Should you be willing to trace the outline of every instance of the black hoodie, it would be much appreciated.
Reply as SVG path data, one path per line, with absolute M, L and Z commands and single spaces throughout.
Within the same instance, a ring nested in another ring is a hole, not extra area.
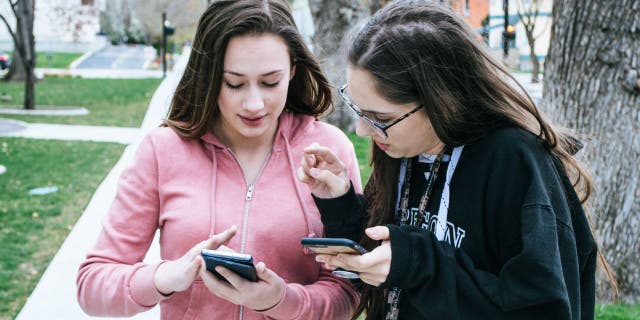
M 559 161 L 546 149 L 535 135 L 520 129 L 501 129 L 474 143 L 465 146 L 452 178 L 446 238 L 440 243 L 433 232 L 417 227 L 389 225 L 392 253 L 391 270 L 382 288 L 398 287 L 402 289 L 399 319 L 594 319 L 596 257 L 597 248 L 581 204 Z M 315 199 L 324 221 L 326 237 L 345 237 L 360 241 L 367 221 L 366 200 L 352 190 L 344 196 L 334 199 Z M 427 208 L 427 215 L 437 216 L 445 175 L 440 173 Z M 413 187 L 411 199 L 420 198 L 412 194 L 424 191 Z M 415 200 L 410 205 L 417 207 Z

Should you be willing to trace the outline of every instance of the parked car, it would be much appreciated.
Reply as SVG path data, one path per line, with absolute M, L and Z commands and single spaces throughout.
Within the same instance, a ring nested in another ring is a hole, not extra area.
M 2 51 L 0 51 L 0 70 L 4 70 L 8 68 L 10 64 L 10 59 L 9 55 Z

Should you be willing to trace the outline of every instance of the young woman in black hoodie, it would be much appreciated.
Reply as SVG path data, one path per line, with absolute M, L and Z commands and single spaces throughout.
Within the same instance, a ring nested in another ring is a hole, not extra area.
M 364 244 L 371 252 L 363 255 L 320 255 L 316 258 L 330 268 L 341 268 L 358 272 L 363 283 L 361 304 L 355 316 L 366 310 L 367 319 L 594 319 L 594 281 L 598 251 L 582 205 L 591 192 L 591 181 L 573 155 L 579 148 L 577 141 L 562 133 L 541 115 L 530 98 L 500 63 L 496 61 L 462 20 L 441 4 L 406 0 L 391 3 L 377 13 L 360 29 L 348 50 L 347 83 L 338 90 L 345 103 L 358 117 L 357 134 L 371 137 L 373 173 L 362 196 L 354 193 L 344 167 L 328 147 L 315 144 L 308 147 L 300 169 L 300 179 L 309 185 L 322 215 L 326 236 L 351 238 Z

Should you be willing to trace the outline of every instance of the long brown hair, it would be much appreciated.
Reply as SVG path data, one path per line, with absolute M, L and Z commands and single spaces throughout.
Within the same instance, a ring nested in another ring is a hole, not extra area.
M 571 155 L 575 150 L 575 140 L 552 125 L 539 111 L 532 100 L 502 64 L 495 60 L 463 20 L 448 8 L 440 4 L 416 0 L 401 0 L 390 4 L 378 11 L 358 32 L 348 49 L 348 59 L 351 67 L 365 70 L 373 76 L 375 86 L 379 93 L 389 101 L 400 104 L 413 102 L 427 106 L 420 111 L 427 114 L 439 139 L 448 146 L 453 147 L 474 142 L 499 128 L 510 126 L 519 127 L 536 134 L 550 152 L 561 161 L 583 203 L 587 200 L 592 190 L 592 184 L 586 171 Z M 391 158 L 373 143 L 371 163 L 373 170 L 364 192 L 369 202 L 369 226 L 383 225 L 393 222 L 397 193 L 396 188 L 400 164 L 400 159 Z M 383 319 L 385 310 L 384 290 L 371 286 L 365 286 L 356 316 L 366 309 L 368 319 Z M 365 236 L 362 241 L 369 249 L 378 246 L 376 242 Z
M 295 74 L 289 85 L 285 111 L 318 116 L 328 111 L 331 107 L 331 88 L 318 63 L 305 45 L 302 37 L 297 29 L 287 0 L 224 0 L 213 2 L 201 16 L 194 39 L 190 56 L 183 75 L 172 98 L 170 113 L 164 123 L 185 138 L 199 138 L 212 128 L 215 119 L 219 113 L 217 102 L 222 83 L 223 66 L 227 45 L 232 37 L 249 34 L 273 34 L 282 38 L 288 46 L 291 62 L 296 68 Z

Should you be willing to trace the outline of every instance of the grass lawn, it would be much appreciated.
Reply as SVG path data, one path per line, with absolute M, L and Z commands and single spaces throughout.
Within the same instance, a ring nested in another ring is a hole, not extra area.
M 596 305 L 596 319 L 609 320 L 631 320 L 640 319 L 640 304 L 631 305 L 619 304 L 612 305 Z
M 132 127 L 139 127 L 155 90 L 160 83 L 162 79 L 93 79 L 48 77 L 39 81 L 36 85 L 36 106 L 43 106 L 84 107 L 89 110 L 89 114 L 84 116 L 46 116 L 24 115 L 10 115 L 0 114 L 0 117 L 9 118 L 27 122 L 113 126 Z M 12 96 L 13 100 L 9 102 L 0 102 L 0 108 L 4 107 L 22 105 L 25 86 L 21 83 L 10 83 L 0 82 L 0 92 Z
M 0 137 L 0 163 L 8 169 L 0 178 L 0 257 L 0 319 L 14 319 L 49 263 L 77 220 L 83 212 L 94 191 L 119 158 L 126 146 L 119 144 L 69 141 L 42 140 Z M 58 192 L 45 195 L 28 195 L 29 190 L 45 186 L 57 186 Z
M 67 69 L 72 62 L 83 55 L 79 53 L 70 53 L 54 52 L 50 53 L 44 52 L 37 52 L 36 68 L 52 68 Z
M 369 166 L 371 145 L 369 137 L 360 137 L 353 133 L 347 135 L 354 145 L 356 156 L 358 160 L 363 188 L 366 183 L 371 173 L 371 167 Z
M 37 52 L 36 63 L 36 68 L 52 68 L 67 69 L 72 62 L 83 55 L 80 53 L 75 53 L 53 52 L 50 53 L 46 52 Z M 6 54 L 12 57 L 12 51 L 6 51 Z

